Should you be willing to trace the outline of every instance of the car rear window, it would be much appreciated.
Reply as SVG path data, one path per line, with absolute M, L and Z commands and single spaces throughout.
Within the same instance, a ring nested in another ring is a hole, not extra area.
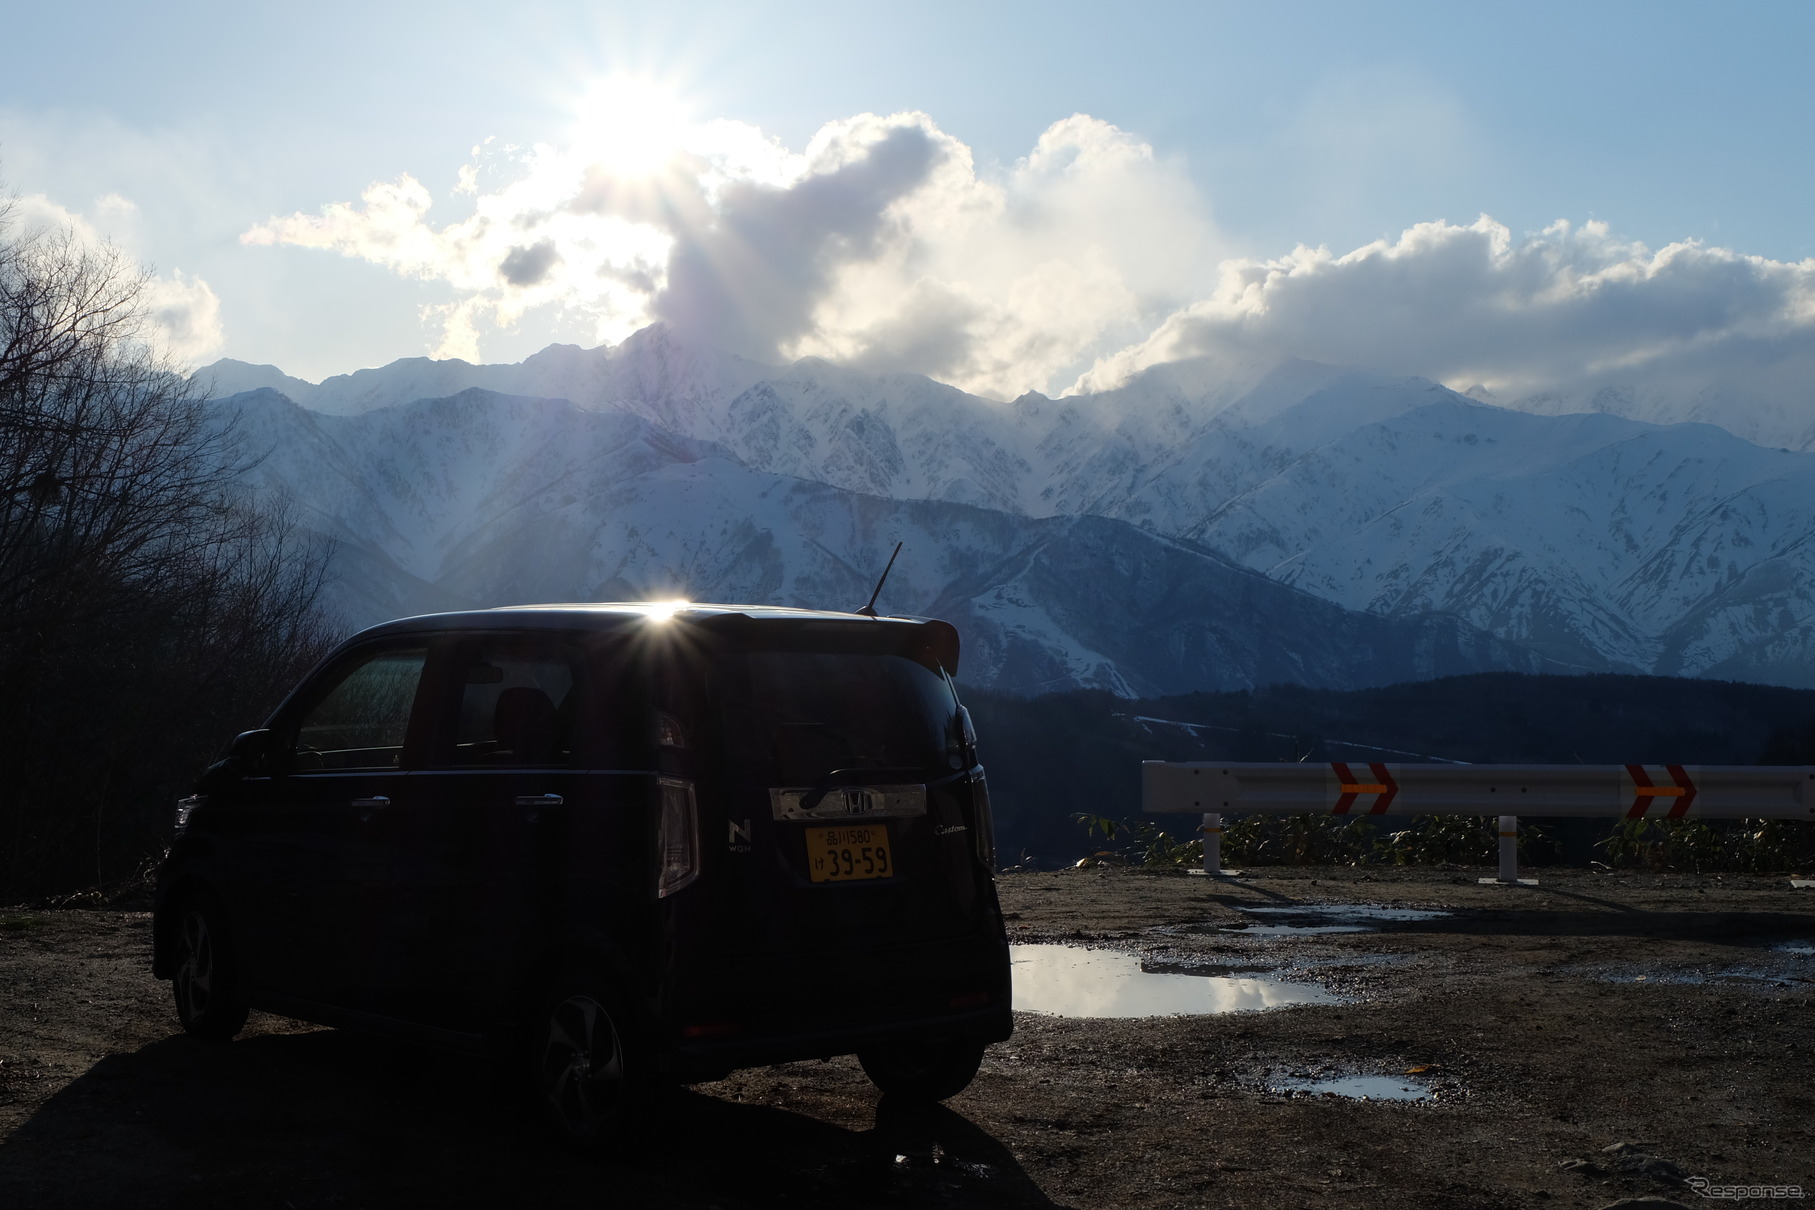
M 794 632 L 780 642 L 739 644 L 743 649 L 720 654 L 717 698 L 729 749 L 746 776 L 777 786 L 814 784 L 833 770 L 874 769 L 917 780 L 951 772 L 955 750 L 953 722 L 958 703 L 947 678 L 913 656 L 878 649 L 872 637 Z

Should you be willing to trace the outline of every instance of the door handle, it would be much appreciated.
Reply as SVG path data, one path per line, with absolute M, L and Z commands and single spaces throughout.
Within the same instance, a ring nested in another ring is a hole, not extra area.
M 372 811 L 389 807 L 391 800 L 385 796 L 376 796 L 374 797 L 352 799 L 350 805 L 359 812 L 362 819 L 369 817 Z
M 559 794 L 542 794 L 540 795 L 523 795 L 515 798 L 515 805 L 528 808 L 555 807 L 563 805 L 565 799 Z

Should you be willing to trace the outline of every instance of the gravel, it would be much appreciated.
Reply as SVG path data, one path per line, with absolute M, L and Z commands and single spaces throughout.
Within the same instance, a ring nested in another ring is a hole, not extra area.
M 149 977 L 149 915 L 112 909 L 0 912 L 0 1206 L 437 1207 L 594 1202 L 691 1208 L 776 1206 L 1203 1206 L 1590 1207 L 1701 1202 L 1689 1183 L 1815 1187 L 1815 953 L 1815 890 L 1791 890 L 1787 878 L 1626 875 L 1540 870 L 1538 887 L 1477 886 L 1475 870 L 1264 869 L 1234 880 L 1104 869 L 1003 875 L 999 886 L 1014 940 L 1119 948 L 1164 971 L 1283 972 L 1341 993 L 1346 1002 L 1212 1016 L 1090 1021 L 1019 1013 L 1015 1038 L 991 1049 L 976 1083 L 941 1108 L 882 1104 L 853 1059 L 782 1065 L 676 1091 L 653 1141 L 627 1158 L 596 1160 L 559 1151 L 500 1096 L 498 1074 L 482 1062 L 256 1014 L 235 1043 L 211 1047 L 179 1036 L 166 985 Z M 1343 920 L 1345 903 L 1446 914 L 1374 913 L 1365 932 L 1244 934 L 1253 907 L 1314 907 L 1307 920 Z M 1407 1077 L 1433 1092 L 1419 1101 L 1355 1100 L 1299 1087 L 1346 1076 Z

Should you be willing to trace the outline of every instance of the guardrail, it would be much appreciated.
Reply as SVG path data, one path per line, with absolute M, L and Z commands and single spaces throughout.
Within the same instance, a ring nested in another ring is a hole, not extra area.
M 1203 816 L 1204 872 L 1220 875 L 1221 816 L 1229 812 L 1287 814 L 1320 813 L 1354 816 L 1457 814 L 1499 817 L 1499 874 L 1482 882 L 1520 883 L 1517 872 L 1517 822 L 1519 817 L 1728 818 L 1815 819 L 1815 766 L 1699 766 L 1665 765 L 1584 766 L 1401 764 L 1342 762 L 1320 763 L 1147 762 L 1143 762 L 1143 811 L 1150 813 L 1199 813 Z

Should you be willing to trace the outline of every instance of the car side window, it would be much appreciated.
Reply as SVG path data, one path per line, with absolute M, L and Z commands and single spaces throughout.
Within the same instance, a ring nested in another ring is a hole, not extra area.
M 583 706 L 586 662 L 580 650 L 554 638 L 544 640 L 531 637 L 482 641 L 469 646 L 456 669 L 455 679 L 459 700 L 451 746 L 439 746 L 437 762 L 458 766 L 560 767 L 573 765 L 577 718 Z
M 314 770 L 386 769 L 399 767 L 414 703 L 427 657 L 426 645 L 382 649 L 355 663 L 301 716 L 289 766 L 299 771 Z

